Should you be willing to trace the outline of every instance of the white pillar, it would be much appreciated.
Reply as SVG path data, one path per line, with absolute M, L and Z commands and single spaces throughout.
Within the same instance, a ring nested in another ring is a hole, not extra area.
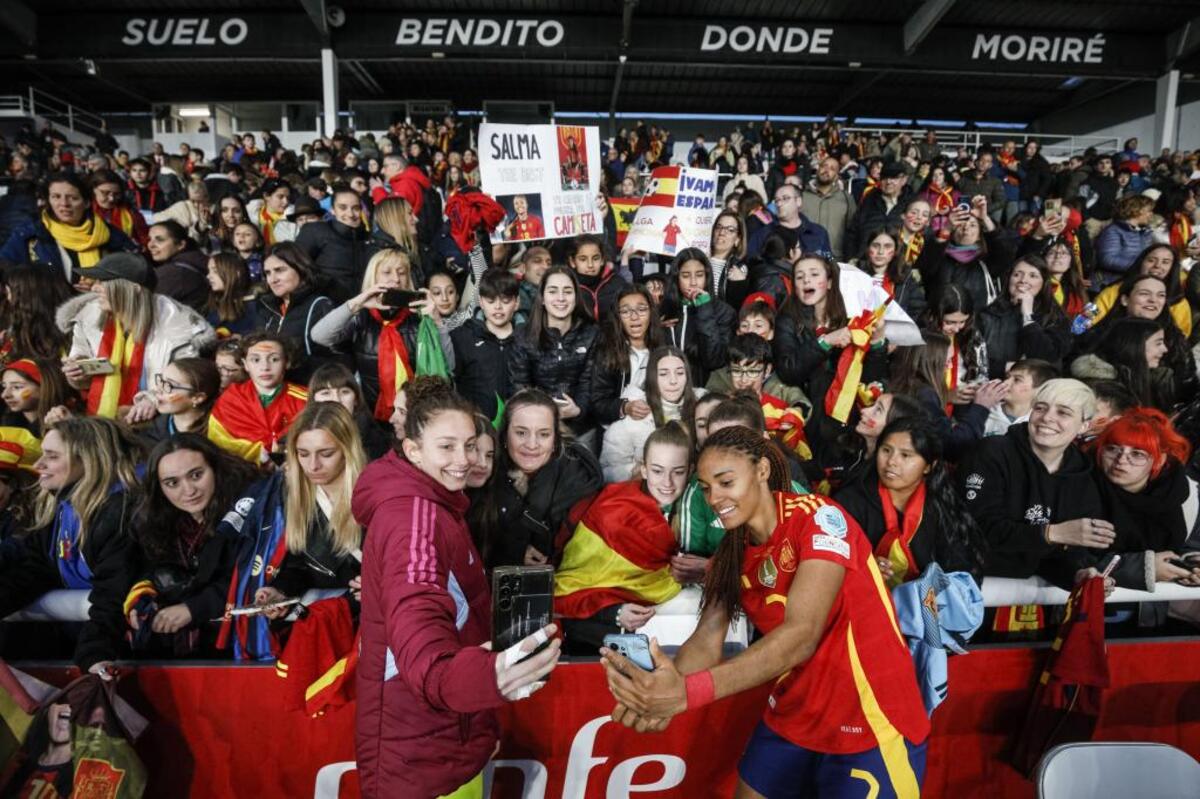
M 1175 149 L 1178 108 L 1178 93 L 1180 74 L 1179 70 L 1170 70 L 1156 80 L 1155 126 L 1155 153 L 1164 148 Z
M 336 56 L 331 48 L 323 48 L 321 52 L 322 80 L 323 135 L 331 137 L 338 126 L 338 111 L 339 105 L 337 63 Z

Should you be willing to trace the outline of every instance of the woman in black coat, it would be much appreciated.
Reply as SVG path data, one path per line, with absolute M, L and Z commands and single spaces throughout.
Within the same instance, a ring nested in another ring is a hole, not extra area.
M 126 601 L 135 650 L 158 656 L 192 654 L 214 650 L 216 628 L 209 622 L 223 615 L 239 539 L 217 533 L 217 524 L 259 474 L 250 464 L 226 454 L 205 437 L 191 433 L 181 433 L 160 441 L 151 452 L 146 474 L 144 497 L 133 532 L 136 581 Z
M 699 249 L 687 248 L 677 254 L 669 272 L 661 313 L 667 332 L 667 342 L 686 354 L 695 385 L 705 385 L 710 373 L 726 365 L 727 359 L 726 351 L 737 325 L 737 312 L 713 293 L 714 282 L 712 268 L 707 256 Z
M 999 279 L 1007 271 L 1015 256 L 1017 242 L 1011 232 L 997 227 L 989 216 L 985 202 L 967 211 L 952 211 L 950 215 L 951 235 L 949 241 L 927 240 L 915 267 L 922 277 L 922 283 L 929 296 L 937 296 L 947 284 L 959 285 L 971 294 L 975 308 L 986 308 L 1001 294 Z
M 299 356 L 287 375 L 289 381 L 306 384 L 314 369 L 326 362 L 343 362 L 347 360 L 333 350 L 316 342 L 313 336 L 313 327 L 336 306 L 324 292 L 311 259 L 293 242 L 284 242 L 273 246 L 264 262 L 264 275 L 269 291 L 259 297 L 259 315 L 265 330 L 290 340 Z
M 514 392 L 527 388 L 537 388 L 549 395 L 558 406 L 559 415 L 574 434 L 581 439 L 594 431 L 591 409 L 591 384 L 597 328 L 579 300 L 578 282 L 574 270 L 561 266 L 552 266 L 544 275 L 527 324 L 513 335 L 515 340 L 509 350 L 508 368 L 510 385 Z
M 1072 345 L 1070 323 L 1061 307 L 1055 300 L 1047 264 L 1040 256 L 1028 255 L 1017 261 L 1008 273 L 1005 293 L 978 315 L 977 324 L 987 346 L 989 376 L 994 379 L 1005 379 L 1009 364 L 1025 358 L 1041 359 L 1060 369 Z
M 486 568 L 509 565 L 538 565 L 555 562 L 559 553 L 557 539 L 570 510 L 577 502 L 598 492 L 604 484 L 601 469 L 592 453 L 578 444 L 565 441 L 559 430 L 559 405 L 541 390 L 529 389 L 516 393 L 506 404 L 495 461 L 495 473 L 482 495 L 476 498 L 470 512 Z

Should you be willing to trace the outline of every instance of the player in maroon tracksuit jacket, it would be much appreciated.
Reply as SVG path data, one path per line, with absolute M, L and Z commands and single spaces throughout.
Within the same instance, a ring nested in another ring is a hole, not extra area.
M 359 478 L 353 497 L 353 514 L 368 530 L 364 546 L 362 574 L 361 652 L 357 678 L 356 752 L 363 797 L 438 797 L 481 780 L 482 770 L 494 752 L 500 732 L 494 708 L 532 693 L 558 661 L 559 642 L 519 664 L 510 651 L 497 654 L 482 646 L 490 641 L 491 598 L 483 566 L 463 518 L 468 504 L 464 490 L 477 436 L 472 407 L 439 378 L 421 377 L 406 392 L 409 404 L 403 455 L 393 452 L 370 465 Z M 532 635 L 516 646 L 531 652 L 538 644 Z M 555 631 L 552 625 L 539 632 L 541 642 Z

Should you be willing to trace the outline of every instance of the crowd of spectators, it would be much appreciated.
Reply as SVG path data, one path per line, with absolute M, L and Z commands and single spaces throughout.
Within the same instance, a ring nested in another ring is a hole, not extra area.
M 692 144 L 685 163 L 718 170 L 720 182 L 711 246 L 666 256 L 618 251 L 609 197 L 639 197 L 652 168 L 673 162 L 670 132 L 640 123 L 603 146 L 602 234 L 514 244 L 454 235 L 449 212 L 482 189 L 472 131 L 450 117 L 363 136 L 340 132 L 290 151 L 269 131 L 241 136 L 218 152 L 152 150 L 133 159 L 106 135 L 87 147 L 32 129 L 1 145 L 0 279 L 0 618 L 59 588 L 90 590 L 90 612 L 73 650 L 81 668 L 99 670 L 124 657 L 270 657 L 287 609 L 272 608 L 257 627 L 227 616 L 233 607 L 277 604 L 315 589 L 343 589 L 357 602 L 365 531 L 352 502 L 359 473 L 403 442 L 412 392 L 429 391 L 427 373 L 443 372 L 476 411 L 476 437 L 467 482 L 469 532 L 486 566 L 556 564 L 582 590 L 590 572 L 576 524 L 619 524 L 637 503 L 670 582 L 628 585 L 625 599 L 566 619 L 566 651 L 593 655 L 604 632 L 640 629 L 678 586 L 701 583 L 724 531 L 693 472 L 696 447 L 720 428 L 742 425 L 769 439 L 787 464 L 794 493 L 821 492 L 846 508 L 868 535 L 887 581 L 899 585 L 932 563 L 976 577 L 1042 577 L 1065 588 L 1122 555 L 1111 584 L 1151 591 L 1164 581 L 1200 588 L 1200 498 L 1191 455 L 1200 433 L 1194 317 L 1200 306 L 1196 152 L 1087 151 L 1050 164 L 1033 140 L 971 150 L 941 146 L 934 131 L 870 136 L 828 123 L 786 130 L 765 122 Z M 896 346 L 881 322 L 862 334 L 839 289 L 846 269 L 869 274 L 923 331 L 924 347 Z M 863 387 L 848 418 L 833 411 L 849 355 L 859 360 Z M 1132 629 L 1175 625 L 1161 602 L 1125 614 Z M 995 630 L 1022 615 L 1005 608 Z

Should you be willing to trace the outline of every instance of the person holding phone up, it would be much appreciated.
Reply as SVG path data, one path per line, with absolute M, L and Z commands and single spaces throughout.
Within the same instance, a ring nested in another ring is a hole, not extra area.
M 318 344 L 332 349 L 348 341 L 353 352 L 355 369 L 359 374 L 365 400 L 375 419 L 385 422 L 391 414 L 397 390 L 415 375 L 418 333 L 421 316 L 414 307 L 388 305 L 385 295 L 390 291 L 415 292 L 412 263 L 409 254 L 398 247 L 380 250 L 367 263 L 360 293 L 333 309 L 312 327 L 312 339 Z
M 474 408 L 439 377 L 421 377 L 405 388 L 409 401 L 402 446 L 365 468 L 355 488 L 352 505 L 355 517 L 367 528 L 362 567 L 361 656 L 357 676 L 356 754 L 363 797 L 482 797 L 482 771 L 498 747 L 500 728 L 495 710 L 504 703 L 524 699 L 540 688 L 559 660 L 560 640 L 552 640 L 540 653 L 525 657 L 556 633 L 550 624 L 504 652 L 491 652 L 491 593 L 482 560 L 465 522 L 467 476 L 477 459 Z
M 609 687 L 617 702 L 612 719 L 638 731 L 663 730 L 673 716 L 766 683 L 775 684 L 768 707 L 741 757 L 736 798 L 851 794 L 852 787 L 864 795 L 873 784 L 885 795 L 919 797 L 930 725 L 918 689 L 912 659 L 894 621 L 894 610 L 870 545 L 857 523 L 835 503 L 819 496 L 786 494 L 787 471 L 776 449 L 749 428 L 732 427 L 710 434 L 701 451 L 698 472 L 704 494 L 728 530 L 709 568 L 700 625 L 672 660 L 652 641 L 653 671 L 644 671 L 613 650 L 602 650 Z M 723 642 L 730 620 L 742 611 L 763 635 L 749 649 L 722 663 Z

